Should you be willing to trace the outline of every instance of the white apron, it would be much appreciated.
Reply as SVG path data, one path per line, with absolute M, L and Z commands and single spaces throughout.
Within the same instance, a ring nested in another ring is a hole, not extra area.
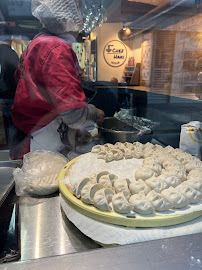
M 31 134 L 32 138 L 30 144 L 30 151 L 41 150 L 62 152 L 62 151 L 65 147 L 60 138 L 59 132 L 57 130 L 59 126 L 61 123 L 61 118 L 62 117 L 58 116 L 51 122 L 46 126 L 32 133 Z M 75 136 L 76 130 L 74 130 L 70 128 L 68 128 L 68 136 L 71 146 L 73 152 L 75 149 Z
M 32 138 L 30 144 L 30 151 L 40 150 L 59 151 L 63 146 L 63 144 L 61 140 L 60 141 L 60 136 L 57 130 L 61 122 L 61 117 L 56 117 L 55 119 L 46 126 L 32 133 L 31 134 Z

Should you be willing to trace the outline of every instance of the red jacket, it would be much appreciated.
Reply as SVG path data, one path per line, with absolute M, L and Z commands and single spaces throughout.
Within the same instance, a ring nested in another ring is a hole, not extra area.
M 15 96 L 14 104 L 11 110 L 12 118 L 16 126 L 25 133 L 29 134 L 45 126 L 49 123 L 59 114 L 67 110 L 84 107 L 87 106 L 85 95 L 80 82 L 78 61 L 76 55 L 70 46 L 60 38 L 46 34 L 41 34 L 36 36 L 22 55 L 20 61 L 20 63 L 15 75 L 18 84 Z

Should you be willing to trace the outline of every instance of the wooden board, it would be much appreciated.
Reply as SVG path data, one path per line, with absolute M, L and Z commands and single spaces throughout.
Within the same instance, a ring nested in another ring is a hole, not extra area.
M 188 214 L 164 216 L 160 215 L 140 217 L 126 217 L 120 214 L 114 212 L 110 212 L 102 211 L 98 209 L 93 206 L 85 204 L 81 200 L 77 198 L 68 190 L 67 186 L 63 183 L 63 179 L 64 179 L 67 173 L 68 168 L 80 157 L 77 157 L 68 163 L 63 169 L 60 174 L 59 183 L 59 188 L 63 198 L 67 204 L 82 214 L 94 219 L 104 222 L 128 227 L 158 227 L 175 225 L 183 223 L 194 219 L 202 215 L 202 211 L 193 212 Z

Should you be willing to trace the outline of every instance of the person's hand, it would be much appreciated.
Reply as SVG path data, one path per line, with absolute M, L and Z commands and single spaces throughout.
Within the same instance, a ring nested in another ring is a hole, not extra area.
M 98 109 L 97 108 L 98 116 L 97 123 L 100 127 L 101 126 L 104 120 L 104 112 L 102 110 Z

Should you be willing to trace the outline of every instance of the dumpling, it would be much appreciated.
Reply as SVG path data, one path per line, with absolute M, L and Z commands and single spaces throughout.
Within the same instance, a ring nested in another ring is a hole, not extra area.
M 202 170 L 202 162 L 198 161 L 200 162 L 195 162 L 193 161 L 185 164 L 185 168 L 188 173 L 192 170 L 194 169 L 201 168 Z
M 150 192 L 148 191 L 151 191 L 151 189 L 147 186 L 143 180 L 137 180 L 139 181 L 134 181 L 129 184 L 129 188 L 131 193 L 133 194 L 137 194 L 141 192 L 142 193 L 146 195 Z
M 155 148 L 153 149 L 158 150 L 160 150 L 164 149 L 163 146 L 156 144 L 155 143 Z
M 139 148 L 143 148 L 143 144 L 137 141 L 133 143 L 134 146 Z
M 179 154 L 183 154 L 184 152 L 178 148 L 176 148 L 171 152 L 170 152 L 172 156 L 176 158 Z
M 80 198 L 81 192 L 81 191 L 84 187 L 85 186 L 88 184 L 92 183 L 93 182 L 91 178 L 85 178 L 81 180 L 78 184 L 74 186 L 72 190 L 73 190 L 73 193 L 77 196 L 75 197 Z
M 188 199 L 183 195 L 176 190 L 176 189 L 172 187 L 168 187 L 170 188 L 166 189 L 161 192 L 162 196 L 163 196 L 172 204 L 174 208 L 182 208 L 186 207 L 189 203 Z
M 100 184 L 89 184 L 85 185 L 82 189 L 80 195 L 81 193 L 81 199 L 84 203 L 89 204 L 93 204 L 93 198 L 95 193 L 99 190 L 103 188 L 104 187 Z
M 192 170 L 191 170 L 188 175 L 187 177 L 188 179 L 190 178 L 197 177 L 195 178 L 201 177 L 202 179 L 202 168 L 197 168 Z
M 179 154 L 178 154 L 176 158 L 182 162 L 183 164 L 184 160 L 188 160 L 186 159 L 191 157 L 191 155 L 189 154 L 184 152 Z
M 105 159 L 105 157 L 107 153 L 107 151 L 103 150 L 99 152 L 97 156 L 97 159 Z
M 174 170 L 181 170 L 185 171 L 185 169 L 183 165 L 181 164 L 176 164 L 178 163 L 174 164 L 176 163 L 172 164 L 171 164 L 165 167 L 165 170 L 168 172 L 172 172 Z
M 144 165 L 148 165 L 151 164 L 156 163 L 160 165 L 161 165 L 161 162 L 157 159 L 156 159 L 153 157 L 148 157 L 144 159 L 143 162 Z
M 152 170 L 151 169 L 142 167 L 143 168 L 139 168 L 135 173 L 135 176 L 136 180 L 142 179 L 140 180 L 145 180 L 154 176 L 156 176 L 156 173 Z
M 162 168 L 159 164 L 155 163 L 150 163 L 152 164 L 144 164 L 143 168 L 148 168 L 152 170 L 158 175 L 160 175 L 160 174 L 162 170 Z
M 156 211 L 157 211 L 161 212 L 166 211 L 173 208 L 172 204 L 159 193 L 156 192 L 152 190 L 153 191 L 151 191 L 146 195 L 146 199 L 148 199 Z
M 134 145 L 132 143 L 126 142 L 124 144 L 126 148 L 131 149 L 131 151 L 134 147 Z
M 124 144 L 120 142 L 116 142 L 115 144 L 115 148 L 120 149 L 125 149 L 125 145 Z
M 148 150 L 149 149 L 154 149 L 155 147 L 152 143 L 148 142 L 147 143 L 143 145 L 143 148 Z
M 175 149 L 171 146 L 169 145 L 165 147 L 164 150 L 166 153 L 169 153 L 173 151 Z
M 125 150 L 124 148 L 124 155 L 125 159 L 129 159 L 133 158 L 133 152 L 130 148 L 126 148 Z
M 166 161 L 166 155 L 163 153 L 161 151 L 156 153 L 156 151 L 154 152 L 153 153 L 151 157 L 156 158 L 159 160 L 160 164 L 161 166 L 162 164 L 162 163 L 165 159 Z
M 190 186 L 196 190 L 200 192 L 202 192 L 202 181 L 200 179 L 194 178 L 190 178 L 190 179 L 184 182 L 185 183 Z
M 103 188 L 95 192 L 93 199 L 94 205 L 99 209 L 105 211 L 110 211 L 112 210 L 109 204 L 112 199 L 113 195 L 115 194 L 113 190 L 109 188 Z
M 104 158 L 106 162 L 110 162 L 114 160 L 114 156 L 113 152 L 109 151 L 108 151 L 105 156 L 105 158 Z
M 177 176 L 181 181 L 185 181 L 186 179 L 186 174 L 185 170 L 177 168 L 173 168 L 175 169 L 171 169 L 167 172 L 170 174 Z
M 152 156 L 153 152 L 153 149 L 151 148 L 147 148 L 143 150 L 142 154 L 143 158 L 149 157 Z
M 130 182 L 130 180 L 128 179 L 123 179 L 119 178 L 115 180 L 114 183 L 114 188 L 116 192 L 116 193 L 123 192 L 126 198 L 128 199 L 130 196 L 130 191 L 128 187 L 128 186 Z
M 162 166 L 165 168 L 169 166 L 172 166 L 177 165 L 182 166 L 181 162 L 178 160 L 174 158 L 167 158 L 169 159 L 165 159 L 162 163 Z
M 94 153 L 98 153 L 103 150 L 104 150 L 104 146 L 102 145 L 96 145 L 92 148 L 91 152 Z
M 124 155 L 122 150 L 117 149 L 113 149 L 112 151 L 114 158 L 114 160 L 120 160 L 124 158 Z
M 125 196 L 123 192 L 122 192 L 115 194 L 112 198 L 112 204 L 115 211 L 122 214 L 126 214 L 133 210 L 133 206 L 129 203 Z
M 107 171 L 103 171 L 95 173 L 96 175 L 96 182 L 99 182 L 99 180 L 102 176 L 109 175 L 109 172 Z
M 184 164 L 186 164 L 192 162 L 196 163 L 201 162 L 201 160 L 194 156 L 190 156 L 188 157 L 181 162 Z
M 190 186 L 186 184 L 185 183 L 184 181 L 183 183 L 176 187 L 175 189 L 182 194 L 188 199 L 191 204 L 194 204 L 199 202 L 202 198 L 202 194 L 198 191 L 194 189 Z
M 179 185 L 180 183 L 181 185 L 181 181 L 177 176 L 171 175 L 164 174 L 166 175 L 161 175 L 156 178 L 159 179 L 160 179 L 166 183 L 168 187 L 173 186 L 171 187 L 175 187 Z
M 151 178 L 150 178 L 146 180 L 145 179 L 145 183 L 149 186 L 151 190 L 155 190 L 154 191 L 159 193 L 163 190 L 169 187 L 168 186 L 162 179 L 155 178 L 157 177 L 153 177 Z
M 141 147 L 135 146 L 133 152 L 133 157 L 139 159 L 142 157 L 143 152 Z
M 110 150 L 115 148 L 113 144 L 107 143 L 105 144 L 104 145 L 104 146 L 106 150 Z
M 114 180 L 118 178 L 118 177 L 113 174 L 109 174 L 109 172 L 107 171 L 102 171 L 104 172 L 99 172 L 101 173 L 97 174 L 97 182 L 101 184 L 102 186 L 106 188 L 109 187 L 107 188 L 112 188 L 112 187 Z
M 143 194 L 135 194 L 130 197 L 129 202 L 134 208 L 133 210 L 138 213 L 141 214 L 145 215 L 152 214 L 153 214 L 155 210 L 152 205 L 146 198 Z

